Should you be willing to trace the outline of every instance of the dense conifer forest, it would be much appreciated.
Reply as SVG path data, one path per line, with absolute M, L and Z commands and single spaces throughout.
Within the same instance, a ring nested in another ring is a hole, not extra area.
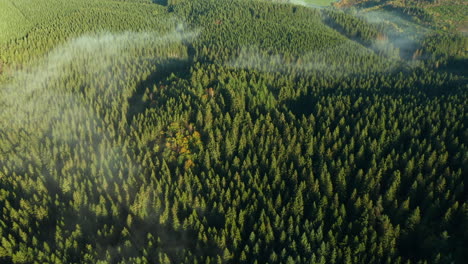
M 463 33 L 410 19 L 376 20 L 354 8 L 316 7 L 293 1 L 215 0 L 36 0 L 0 0 L 0 91 L 0 263 L 250 263 L 405 263 L 464 263 L 468 257 L 468 60 L 468 40 Z

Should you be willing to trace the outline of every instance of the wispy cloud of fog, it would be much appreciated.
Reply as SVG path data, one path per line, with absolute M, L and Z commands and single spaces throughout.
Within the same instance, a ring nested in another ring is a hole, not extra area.
M 289 4 L 302 6 L 312 8 L 324 8 L 325 6 L 313 3 L 314 1 L 295 0 L 270 0 L 270 2 L 272 2 L 282 4 Z
M 11 74 L 8 82 L 0 85 L 0 139 L 9 143 L 0 147 L 0 154 L 16 164 L 18 171 L 22 171 L 24 164 L 22 154 L 36 152 L 42 148 L 45 138 L 56 145 L 65 144 L 86 146 L 91 152 L 87 158 L 93 156 L 117 160 L 122 156 L 120 142 L 116 140 L 108 128 L 115 125 L 107 118 L 118 110 L 124 112 L 128 105 L 128 99 L 135 90 L 135 85 L 147 75 L 147 69 L 156 70 L 152 65 L 178 55 L 170 51 L 171 46 L 183 45 L 197 36 L 198 31 L 189 31 L 181 24 L 168 33 L 149 32 L 99 33 L 85 35 L 71 40 L 53 50 L 42 59 L 30 67 Z M 43 160 L 46 164 L 54 160 Z M 122 114 L 122 120 L 126 115 Z
M 384 39 L 377 39 L 368 47 L 377 52 L 378 54 L 393 58 L 411 59 L 413 54 L 418 47 L 420 40 L 426 36 L 430 30 L 427 28 L 411 21 L 399 14 L 398 13 L 386 10 L 372 10 L 360 9 L 351 14 L 355 17 L 366 20 L 369 24 L 379 25 L 383 29 Z M 304 6 L 306 7 L 319 9 L 327 7 L 300 0 L 289 0 L 285 1 L 279 1 L 277 2 Z
M 427 31 L 427 29 L 409 20 L 394 12 L 383 10 L 376 10 L 372 11 L 362 10 L 355 15 L 360 17 L 373 24 L 377 24 L 382 23 L 387 25 L 397 33 L 405 34 L 410 35 L 420 34 L 422 32 Z
M 369 43 L 363 43 L 355 39 L 351 39 L 372 50 L 379 56 L 384 56 L 391 60 L 400 60 L 400 64 L 418 64 L 412 60 L 421 40 L 427 35 L 429 29 L 417 24 L 394 12 L 386 10 L 377 10 L 359 9 L 347 13 L 351 16 L 364 20 L 369 23 L 378 26 L 382 31 L 380 35 Z M 284 69 L 294 68 L 301 71 L 332 69 L 340 68 L 342 65 L 333 65 L 333 62 L 312 62 L 300 65 L 292 65 L 286 61 L 282 63 L 274 63 L 279 60 L 273 55 L 268 58 L 263 58 L 263 61 L 270 61 L 272 62 L 260 64 L 270 64 L 270 71 L 285 71 Z M 314 5 L 311 1 L 297 0 L 281 0 L 275 1 L 271 1 L 282 4 L 298 5 L 310 8 L 319 9 L 325 9 L 329 10 L 327 6 Z M 252 60 L 258 57 L 254 51 L 252 57 L 243 59 L 238 63 L 232 60 L 229 64 L 236 67 L 253 68 L 260 70 L 259 63 L 252 63 Z M 308 59 L 309 54 L 303 54 L 304 59 Z M 262 71 L 266 71 L 265 67 L 262 67 Z M 238 57 L 243 57 L 242 54 Z
M 313 58 L 305 56 L 303 57 L 304 63 L 302 63 L 296 59 L 289 59 L 282 55 L 278 54 L 266 54 L 256 47 L 242 47 L 237 57 L 226 63 L 228 67 L 256 70 L 264 72 L 272 72 L 291 73 L 291 71 L 304 72 L 311 70 L 321 71 L 326 69 L 330 71 L 334 65 L 328 65 L 324 62 L 316 61 L 313 63 L 309 60 Z
M 129 154 L 127 143 L 115 132 L 120 121 L 125 121 L 125 109 L 128 109 L 128 99 L 137 90 L 136 86 L 157 69 L 155 65 L 163 65 L 167 59 L 185 56 L 183 52 L 183 47 L 198 36 L 199 30 L 187 30 L 183 24 L 177 24 L 169 33 L 147 32 L 99 33 L 89 34 L 70 40 L 50 52 L 32 66 L 11 74 L 6 83 L 0 85 L 0 139 L 2 143 L 0 150 L 0 164 L 9 164 L 10 171 L 16 171 L 19 175 L 26 171 L 32 153 L 38 157 L 37 162 L 45 166 L 53 166 L 48 178 L 64 193 L 71 196 L 78 186 L 69 174 L 63 175 L 67 169 L 65 165 L 61 168 L 56 168 L 57 163 L 53 155 L 45 155 L 44 151 L 49 151 L 53 148 L 67 149 L 68 154 L 63 154 L 68 161 L 75 163 L 73 169 L 91 175 L 97 188 L 105 191 L 95 195 L 105 194 L 108 187 L 111 193 L 115 182 L 119 185 L 128 179 L 119 175 L 122 170 L 137 174 L 142 165 Z M 122 120 L 112 120 L 109 116 L 119 116 L 120 111 Z M 75 162 L 86 161 L 85 168 Z M 129 191 L 131 199 L 135 197 L 135 191 Z M 88 203 L 94 203 L 93 193 L 90 197 Z M 93 223 L 79 223 L 86 226 Z M 90 209 L 95 205 L 87 204 Z M 126 205 L 133 204 L 132 199 Z M 72 199 L 71 203 L 79 202 Z M 115 194 L 108 193 L 109 197 Z
M 357 13 L 357 17 L 361 18 L 374 25 L 381 25 L 385 36 L 385 40 L 376 40 L 374 43 L 373 48 L 380 51 L 393 53 L 392 49 L 398 49 L 401 57 L 405 59 L 410 59 L 416 48 L 418 48 L 418 44 L 430 30 L 404 18 L 393 12 L 382 10 L 378 10 L 376 11 L 361 11 Z
M 372 65 L 368 65 L 368 61 L 378 62 L 373 51 L 357 44 L 351 41 L 344 41 L 343 43 L 332 45 L 316 50 L 306 52 L 299 56 L 285 56 L 281 54 L 273 54 L 263 51 L 257 47 L 242 47 L 237 56 L 230 60 L 225 65 L 233 68 L 255 70 L 263 72 L 275 72 L 287 74 L 298 74 L 323 73 L 346 74 L 363 73 L 369 70 L 379 71 Z
M 324 6 L 316 4 L 313 3 L 313 1 L 305 2 L 307 1 L 299 0 L 289 0 L 288 2 L 291 4 L 305 6 L 305 7 L 314 8 L 324 8 Z
M 176 30 L 167 34 L 126 32 L 117 34 L 105 33 L 86 35 L 69 41 L 65 44 L 53 50 L 33 67 L 12 74 L 9 82 L 0 86 L 0 102 L 1 106 L 0 121 L 5 124 L 1 127 L 21 127 L 33 122 L 44 122 L 56 115 L 63 115 L 71 104 L 83 103 L 83 98 L 77 93 L 77 87 L 60 87 L 67 84 L 66 79 L 82 79 L 78 83 L 84 86 L 96 84 L 97 79 L 104 79 L 108 87 L 92 87 L 97 96 L 117 91 L 112 85 L 125 86 L 132 77 L 131 69 L 123 68 L 127 62 L 146 60 L 155 60 L 159 59 L 149 52 L 138 57 L 132 57 L 135 50 L 157 51 L 159 47 L 182 42 L 192 39 L 199 33 L 195 31 L 186 31 L 181 24 Z M 105 98 L 110 101 L 119 94 L 111 93 Z M 158 54 L 158 56 L 169 56 L 169 54 Z

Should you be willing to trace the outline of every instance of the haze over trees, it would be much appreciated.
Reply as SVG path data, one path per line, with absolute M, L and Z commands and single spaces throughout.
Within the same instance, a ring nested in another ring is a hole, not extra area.
M 11 30 L 0 34 L 0 263 L 433 263 L 463 263 L 468 256 L 468 191 L 467 40 L 465 35 L 417 23 L 414 35 L 399 32 L 400 24 L 371 20 L 368 16 L 334 8 L 315 8 L 277 1 L 217 0 L 170 0 L 166 2 L 139 0 L 108 0 L 36 1 L 30 6 L 23 1 L 0 0 L 0 7 L 5 6 L 29 19 L 22 25 L 11 16 L 0 25 Z

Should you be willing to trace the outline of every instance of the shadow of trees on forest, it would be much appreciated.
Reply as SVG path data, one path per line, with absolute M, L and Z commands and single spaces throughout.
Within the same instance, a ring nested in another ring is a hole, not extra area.
M 152 0 L 153 3 L 156 4 L 164 6 L 167 6 L 168 4 L 168 0 Z

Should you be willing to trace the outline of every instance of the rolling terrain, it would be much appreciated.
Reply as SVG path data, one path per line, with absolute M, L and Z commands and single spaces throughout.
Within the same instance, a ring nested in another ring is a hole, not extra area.
M 458 29 L 460 24 L 449 27 L 444 20 L 426 21 L 385 6 L 395 2 L 339 2 L 335 8 L 328 1 L 302 2 L 227 0 L 92 0 L 16 1 L 0 0 L 0 235 L 0 263 L 432 263 L 464 263 L 468 241 L 468 128 L 467 38 Z M 440 12 L 453 7 L 440 3 L 426 12 Z

